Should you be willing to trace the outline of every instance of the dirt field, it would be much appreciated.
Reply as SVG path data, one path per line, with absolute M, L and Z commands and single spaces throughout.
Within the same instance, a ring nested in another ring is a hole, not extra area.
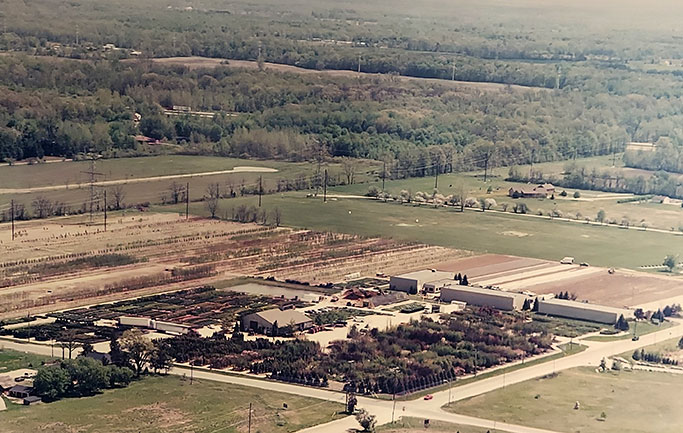
M 18 238 L 12 242 L 8 223 L 0 225 L 0 314 L 0 318 L 26 314 L 27 308 L 33 314 L 202 285 L 242 276 L 273 276 L 279 280 L 292 279 L 313 284 L 334 282 L 382 273 L 391 274 L 412 267 L 454 259 L 467 254 L 461 251 L 376 238 L 363 238 L 353 235 L 295 230 L 198 218 L 188 220 L 177 214 L 128 211 L 124 213 L 112 213 L 106 233 L 101 226 L 87 226 L 85 216 L 17 223 Z M 138 263 L 116 266 L 68 266 L 75 259 L 109 256 L 117 254 L 132 258 Z M 186 279 L 175 278 L 179 273 L 195 270 L 202 267 L 210 267 L 210 272 Z
M 645 273 L 622 269 L 617 269 L 614 274 L 609 274 L 607 269 L 593 266 L 583 267 L 576 265 L 562 265 L 557 262 L 503 255 L 488 254 L 449 261 L 435 266 L 438 270 L 467 274 L 469 282 L 483 286 L 495 286 L 508 291 L 528 291 L 540 294 L 547 294 L 567 291 L 575 293 L 579 300 L 587 300 L 593 303 L 617 307 L 632 306 L 642 306 L 652 310 L 673 302 L 673 298 L 683 296 L 683 278 Z

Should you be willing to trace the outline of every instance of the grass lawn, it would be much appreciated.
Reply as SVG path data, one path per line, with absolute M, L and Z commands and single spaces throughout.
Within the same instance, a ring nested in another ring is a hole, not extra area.
M 683 353 L 683 349 L 679 348 L 678 344 L 681 339 L 679 338 L 672 339 L 666 340 L 644 347 L 645 352 L 657 353 L 663 356 L 672 357 L 678 357 L 680 358 Z M 621 353 L 619 356 L 630 361 L 632 360 L 633 351 Z
M 24 368 L 36 368 L 40 366 L 42 361 L 48 360 L 51 358 L 39 355 L 31 354 L 5 349 L 0 349 L 0 376 L 4 372 Z M 2 346 L 1 341 L 0 346 Z
M 379 433 L 412 433 L 428 431 L 434 433 L 488 433 L 499 433 L 500 431 L 485 428 L 461 425 L 438 421 L 431 421 L 427 430 L 424 426 L 424 419 L 406 417 L 392 424 L 388 424 L 378 427 L 375 431 Z
M 269 211 L 276 207 L 281 210 L 283 224 L 295 227 L 387 237 L 450 247 L 482 253 L 489 252 L 558 260 L 566 256 L 574 256 L 578 262 L 587 261 L 594 265 L 634 268 L 648 264 L 658 264 L 666 254 L 683 254 L 683 243 L 679 236 L 649 231 L 626 230 L 607 226 L 597 226 L 541 219 L 507 213 L 458 212 L 451 209 L 413 206 L 359 199 L 328 200 L 327 204 L 320 199 L 306 198 L 303 192 L 267 196 L 263 198 L 263 208 Z M 257 205 L 257 196 L 221 200 L 219 215 L 231 215 L 231 210 L 242 204 Z M 191 213 L 207 215 L 207 211 L 204 203 L 192 203 Z M 183 210 L 181 205 L 156 209 L 177 212 Z
M 676 398 L 683 384 L 683 375 L 633 371 L 597 373 L 594 369 L 584 367 L 565 371 L 555 375 L 517 384 L 453 404 L 448 409 L 458 413 L 563 432 L 618 433 L 655 432 L 679 432 L 683 421 L 683 413 L 680 409 L 680 399 Z M 580 402 L 580 410 L 574 410 L 575 401 Z M 603 412 L 607 415 L 605 420 L 598 420 Z
M 133 383 L 127 388 L 107 391 L 97 396 L 77 399 L 70 399 L 9 411 L 0 418 L 0 432 L 17 433 L 29 431 L 72 432 L 158 432 L 229 433 L 246 431 L 249 403 L 253 403 L 252 432 L 274 433 L 293 432 L 306 427 L 332 420 L 343 415 L 337 415 L 336 411 L 344 409 L 340 405 L 292 395 L 271 392 L 208 381 L 195 381 L 193 385 L 177 376 L 152 377 Z M 286 401 L 288 409 L 281 408 Z
M 670 321 L 666 321 L 659 325 L 656 325 L 649 321 L 639 321 L 636 326 L 636 335 L 640 336 L 672 327 L 674 323 Z M 608 335 L 599 335 L 587 337 L 583 340 L 590 341 L 598 341 L 605 342 L 629 339 L 633 337 L 634 329 L 634 321 L 629 321 L 630 328 L 627 335 L 616 335 L 612 336 Z

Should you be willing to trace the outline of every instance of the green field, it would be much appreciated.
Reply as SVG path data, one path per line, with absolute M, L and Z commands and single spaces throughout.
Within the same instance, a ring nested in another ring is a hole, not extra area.
M 579 368 L 562 372 L 552 377 L 538 379 L 513 385 L 454 404 L 448 409 L 457 413 L 562 432 L 620 433 L 653 432 L 679 432 L 683 421 L 683 414 L 680 410 L 680 401 L 677 397 L 683 384 L 683 376 L 648 372 L 614 372 L 598 373 L 592 368 Z M 580 402 L 580 410 L 574 410 L 575 401 Z M 603 412 L 608 416 L 603 420 L 598 420 Z
M 10 410 L 0 417 L 0 432 L 17 433 L 29 431 L 72 432 L 156 432 L 233 433 L 246 431 L 249 403 L 253 403 L 252 431 L 280 433 L 293 432 L 306 427 L 332 420 L 340 416 L 336 412 L 344 408 L 340 405 L 292 395 L 258 390 L 208 381 L 195 381 L 192 385 L 186 380 L 174 376 L 164 377 L 150 377 L 133 383 L 127 388 L 107 391 L 93 397 L 61 400 L 53 403 Z M 283 410 L 283 403 L 287 403 L 288 408 Z
M 389 424 L 381 426 L 375 430 L 379 433 L 412 433 L 428 431 L 434 433 L 501 433 L 498 430 L 455 424 L 439 421 L 431 421 L 427 431 L 424 426 L 424 419 L 407 417 L 395 422 L 393 425 Z
M 42 362 L 50 358 L 47 357 L 20 352 L 7 349 L 0 349 L 0 376 L 4 372 L 24 368 L 36 368 L 40 366 Z M 1 342 L 0 346 L 2 346 Z
M 558 260 L 565 256 L 573 256 L 578 261 L 587 261 L 594 265 L 634 268 L 648 264 L 659 264 L 666 254 L 683 254 L 683 243 L 678 235 L 638 230 L 629 230 L 608 226 L 599 226 L 543 219 L 508 213 L 469 211 L 462 213 L 446 208 L 419 207 L 361 199 L 347 199 L 329 200 L 326 204 L 320 199 L 306 198 L 304 192 L 265 196 L 262 207 L 269 211 L 276 207 L 281 210 L 283 224 L 295 227 L 351 233 L 369 236 L 380 236 L 480 252 L 498 253 Z M 246 197 L 221 201 L 219 215 L 231 214 L 231 210 L 243 204 L 256 206 L 258 202 L 256 197 Z M 191 213 L 207 215 L 204 203 L 192 203 Z M 182 206 L 158 208 L 167 211 L 182 211 Z
M 683 226 L 683 207 L 646 202 L 633 202 L 619 203 L 620 200 L 634 196 L 630 194 L 622 194 L 558 187 L 554 199 L 513 199 L 507 195 L 510 187 L 521 187 L 527 184 L 506 181 L 508 170 L 507 166 L 491 170 L 487 183 L 483 182 L 483 172 L 471 172 L 440 175 L 438 181 L 438 190 L 442 195 L 458 194 L 462 187 L 466 197 L 483 198 L 493 198 L 498 205 L 493 209 L 502 210 L 502 204 L 507 203 L 509 213 L 515 203 L 524 203 L 528 206 L 530 214 L 537 214 L 540 210 L 545 216 L 556 210 L 561 217 L 582 220 L 589 218 L 594 221 L 600 209 L 606 213 L 606 221 L 615 220 L 619 225 L 625 217 L 631 226 L 663 229 L 677 231 Z M 385 191 L 396 197 L 403 190 L 410 190 L 413 194 L 419 191 L 429 194 L 434 193 L 435 177 L 424 177 L 385 181 Z M 381 190 L 381 181 L 376 181 L 370 185 L 359 184 L 336 187 L 330 190 L 336 194 L 344 194 L 365 195 L 371 185 Z M 578 165 L 587 167 L 588 172 L 593 167 L 604 169 L 611 166 L 611 157 L 595 157 L 576 160 Z M 534 169 L 560 177 L 568 160 L 547 163 L 535 164 Z M 518 167 L 521 173 L 529 170 L 529 165 Z M 580 195 L 579 199 L 573 198 L 573 194 L 578 191 Z M 559 195 L 563 190 L 567 192 L 566 198 Z

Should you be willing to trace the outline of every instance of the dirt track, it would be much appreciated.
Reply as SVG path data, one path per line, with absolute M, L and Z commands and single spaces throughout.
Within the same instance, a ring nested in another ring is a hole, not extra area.
M 98 187 L 126 184 L 142 183 L 163 180 L 199 177 L 236 173 L 270 173 L 277 172 L 277 169 L 265 167 L 238 166 L 228 170 L 179 174 L 137 178 L 123 179 L 95 182 L 94 185 Z M 0 188 L 0 194 L 17 194 L 49 191 L 73 189 L 75 185 L 57 185 L 26 188 Z

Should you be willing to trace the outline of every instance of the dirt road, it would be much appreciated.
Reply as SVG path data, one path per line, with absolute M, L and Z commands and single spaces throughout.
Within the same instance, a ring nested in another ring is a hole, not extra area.
M 94 185 L 98 187 L 125 184 L 131 184 L 140 183 L 163 180 L 211 176 L 224 174 L 241 173 L 271 173 L 278 172 L 277 169 L 265 167 L 242 166 L 238 166 L 228 170 L 168 175 L 138 178 L 123 179 L 95 182 Z M 72 185 L 66 185 L 57 185 L 27 188 L 0 188 L 0 194 L 17 194 L 61 190 L 67 190 L 81 187 L 81 185 L 76 186 Z

